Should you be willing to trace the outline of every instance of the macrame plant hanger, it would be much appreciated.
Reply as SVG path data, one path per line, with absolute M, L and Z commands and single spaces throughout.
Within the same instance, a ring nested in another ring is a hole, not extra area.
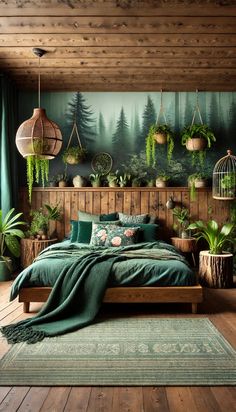
M 81 154 L 72 154 L 72 153 L 67 155 L 66 163 L 71 164 L 77 164 L 82 160 L 83 156 L 83 150 L 79 134 L 78 129 L 76 122 L 76 118 L 74 115 L 73 126 L 71 132 L 66 149 L 66 151 L 68 150 L 71 144 L 72 139 L 74 135 L 75 134 L 78 141 L 78 145 L 81 150 Z
M 163 117 L 165 125 L 166 123 L 167 125 L 167 120 L 166 118 L 165 111 L 163 103 L 163 91 L 161 88 L 161 98 L 160 107 L 156 123 L 157 127 L 160 123 L 159 122 L 161 118 L 161 116 Z
M 193 114 L 192 123 L 191 121 L 191 126 L 193 126 L 195 119 L 197 113 L 199 116 L 200 122 L 202 126 L 203 124 L 202 115 L 201 115 L 199 103 L 198 93 L 198 89 L 196 89 L 196 102 Z

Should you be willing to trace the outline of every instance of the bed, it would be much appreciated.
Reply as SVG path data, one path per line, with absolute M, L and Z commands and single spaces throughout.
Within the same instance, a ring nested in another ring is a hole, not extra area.
M 196 273 L 192 270 L 183 256 L 172 246 L 163 241 L 145 242 L 117 247 L 92 246 L 83 243 L 67 241 L 49 246 L 45 251 L 41 253 L 34 263 L 24 270 L 14 281 L 11 292 L 11 300 L 19 296 L 19 302 L 23 302 L 23 310 L 27 313 L 30 309 L 30 302 L 46 302 L 57 279 L 57 274 L 66 266 L 70 267 L 74 255 L 87 255 L 91 252 L 104 255 L 115 254 L 126 256 L 125 260 L 113 264 L 103 299 L 103 303 L 160 303 L 165 302 L 190 303 L 192 312 L 197 314 L 197 306 L 203 299 L 202 287 L 197 282 Z

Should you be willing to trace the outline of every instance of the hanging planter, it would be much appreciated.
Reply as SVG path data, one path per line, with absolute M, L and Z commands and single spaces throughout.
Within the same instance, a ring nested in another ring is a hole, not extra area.
M 151 125 L 149 131 L 148 135 L 146 139 L 146 161 L 148 166 L 156 166 L 156 154 L 157 144 L 162 145 L 167 144 L 167 158 L 168 164 L 172 157 L 174 146 L 174 133 L 171 128 L 167 123 L 167 119 L 166 118 L 162 101 L 162 90 L 161 93 L 161 103 L 156 125 Z M 162 115 L 164 119 L 164 123 L 162 124 L 158 123 Z
M 191 152 L 192 164 L 193 165 L 201 164 L 200 165 L 202 168 L 204 165 L 206 154 L 206 149 L 212 147 L 212 143 L 216 141 L 215 135 L 208 125 L 204 124 L 203 123 L 199 105 L 198 102 L 198 91 L 196 91 L 196 103 L 193 114 L 191 125 L 185 126 L 181 134 L 181 141 L 182 145 L 186 147 L 187 150 Z M 200 124 L 194 124 L 196 114 L 199 114 Z
M 77 126 L 75 118 L 74 121 L 71 133 L 68 142 L 67 147 L 64 151 L 62 157 L 63 162 L 66 164 L 74 165 L 82 162 L 86 156 L 86 149 L 82 148 L 82 144 L 81 143 Z M 74 133 L 75 133 L 78 141 L 78 145 L 70 146 Z
M 39 156 L 31 155 L 26 157 L 27 163 L 27 179 L 28 189 L 29 201 L 31 204 L 32 194 L 32 189 L 34 181 L 39 184 L 41 178 L 41 180 L 43 188 L 48 180 L 49 170 L 49 159 L 41 158 Z

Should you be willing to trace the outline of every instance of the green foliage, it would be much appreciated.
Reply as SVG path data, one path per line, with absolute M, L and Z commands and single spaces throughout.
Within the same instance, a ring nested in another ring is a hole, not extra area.
M 43 188 L 44 186 L 46 181 L 48 181 L 49 169 L 49 160 L 47 159 L 42 159 L 39 157 L 35 155 L 31 155 L 26 157 L 27 163 L 27 179 L 28 189 L 29 201 L 31 204 L 32 194 L 32 189 L 34 181 L 39 184 L 40 178 L 41 178 Z
M 181 232 L 182 230 L 186 230 L 190 220 L 190 213 L 188 209 L 183 207 L 175 207 L 172 211 L 174 218 L 177 220 L 178 224 L 175 223 L 173 226 L 174 228 L 174 230 L 178 230 Z
M 103 174 L 97 173 L 95 174 L 90 174 L 89 177 L 90 181 L 92 184 L 92 186 L 96 186 L 96 187 L 101 185 L 101 181 L 103 176 Z
M 156 178 L 158 178 L 160 180 L 165 181 L 169 181 L 171 178 L 172 177 L 163 170 L 162 170 L 157 174 Z
M 236 185 L 236 173 L 234 172 L 230 173 L 228 173 L 223 176 L 220 181 L 220 185 L 223 190 L 228 190 L 235 189 Z
M 206 179 L 206 175 L 202 172 L 198 172 L 191 174 L 188 178 L 188 182 L 190 189 L 190 199 L 191 201 L 195 201 L 196 199 L 196 188 L 195 184 L 196 180 L 199 180 Z
M 4 259 L 5 248 L 6 250 L 6 246 L 10 252 L 13 256 L 18 257 L 20 256 L 20 246 L 18 238 L 22 238 L 25 236 L 23 231 L 17 228 L 18 226 L 27 224 L 23 221 L 18 220 L 22 213 L 15 214 L 15 210 L 13 207 L 6 215 L 3 220 L 2 214 L 2 210 L 0 210 L 0 257 Z
M 39 231 L 43 231 L 45 233 L 49 232 L 48 231 L 49 225 L 49 221 L 52 220 L 59 221 L 61 218 L 61 208 L 58 203 L 54 206 L 51 206 L 47 204 L 44 204 L 44 206 L 38 210 L 31 210 L 30 214 L 32 218 L 29 230 L 26 235 L 35 236 Z M 46 211 L 44 209 L 45 207 Z
M 118 185 L 119 181 L 119 177 L 118 172 L 119 174 L 118 170 L 115 172 L 110 172 L 106 177 L 106 178 L 108 182 L 108 183 L 113 184 L 111 183 L 116 184 Z
M 167 159 L 168 163 L 170 162 L 172 157 L 174 146 L 174 134 L 170 127 L 166 124 L 162 124 L 164 125 L 152 125 L 149 130 L 149 132 L 146 139 L 146 159 L 147 163 L 149 166 L 151 165 L 155 166 L 156 162 L 156 148 L 158 144 L 155 139 L 155 134 L 158 133 L 162 134 L 166 137 L 167 141 Z
M 79 146 L 72 146 L 64 150 L 63 154 L 62 155 L 62 159 L 65 164 L 67 164 L 68 160 L 68 156 L 72 157 L 75 159 L 75 163 L 77 163 L 77 164 L 84 160 L 85 156 L 86 156 L 87 150 L 83 148 L 78 145 Z
M 192 124 L 194 125 L 185 126 L 181 134 L 181 141 L 182 145 L 186 146 L 187 140 L 195 138 L 200 137 L 205 139 L 207 143 L 207 149 L 211 148 L 212 144 L 212 142 L 216 142 L 216 138 L 213 132 L 208 125 L 202 124 Z M 193 166 L 198 164 L 198 161 L 202 167 L 204 166 L 206 155 L 206 149 L 202 150 L 196 151 L 191 151 L 192 164 Z
M 232 223 L 226 223 L 220 228 L 215 220 L 211 220 L 206 223 L 202 221 L 197 221 L 189 225 L 188 229 L 197 231 L 194 235 L 198 240 L 202 238 L 206 240 L 208 244 L 209 248 L 209 252 L 212 254 L 221 254 L 224 248 L 230 243 L 234 243 L 233 232 L 235 229 L 235 225 Z

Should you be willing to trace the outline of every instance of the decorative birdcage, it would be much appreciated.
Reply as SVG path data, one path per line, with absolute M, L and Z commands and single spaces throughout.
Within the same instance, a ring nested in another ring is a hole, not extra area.
M 236 156 L 233 156 L 231 150 L 227 150 L 227 155 L 220 159 L 216 164 L 213 171 L 213 198 L 221 200 L 232 200 L 236 198 Z

